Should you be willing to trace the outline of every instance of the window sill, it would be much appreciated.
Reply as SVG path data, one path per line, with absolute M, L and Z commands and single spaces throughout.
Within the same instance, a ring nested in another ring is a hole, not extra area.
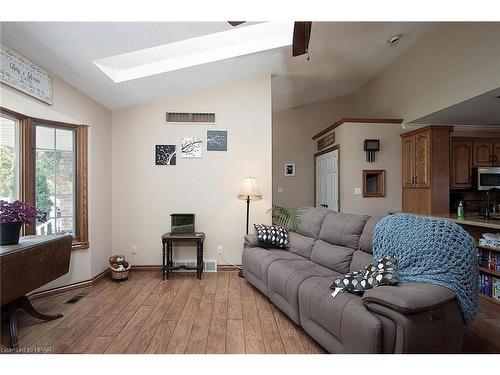
M 86 242 L 73 241 L 72 248 L 72 250 L 88 249 L 89 248 L 89 244 L 90 243 Z

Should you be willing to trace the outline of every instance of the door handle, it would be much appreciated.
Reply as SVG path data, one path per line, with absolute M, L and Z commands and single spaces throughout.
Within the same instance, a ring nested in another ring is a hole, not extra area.
M 325 207 L 323 208 L 328 208 L 328 205 L 326 204 L 322 204 L 319 206 Z

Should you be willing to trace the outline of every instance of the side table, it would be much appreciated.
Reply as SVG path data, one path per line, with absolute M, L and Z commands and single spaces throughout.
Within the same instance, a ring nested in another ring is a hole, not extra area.
M 170 274 L 174 270 L 182 269 L 191 270 L 197 270 L 197 279 L 201 279 L 201 275 L 203 271 L 203 246 L 205 237 L 205 233 L 201 232 L 189 233 L 173 233 L 169 232 L 162 235 L 162 248 L 163 270 L 163 280 L 168 279 Z M 197 261 L 196 266 L 184 266 L 186 265 L 173 266 L 173 242 L 195 242 L 197 247 Z

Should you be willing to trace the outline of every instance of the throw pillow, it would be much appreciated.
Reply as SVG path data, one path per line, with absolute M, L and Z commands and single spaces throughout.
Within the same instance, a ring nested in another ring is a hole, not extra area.
M 369 289 L 382 285 L 394 285 L 399 282 L 397 270 L 397 262 L 395 257 L 387 256 L 378 261 L 373 263 L 363 268 L 362 270 L 349 272 L 343 276 L 336 279 L 330 286 L 331 289 L 335 289 L 336 291 L 335 295 L 340 291 L 346 291 L 352 293 L 360 294 Z
M 281 248 L 289 248 L 289 238 L 287 230 L 281 226 L 277 226 L 273 225 L 269 226 L 262 224 L 256 224 L 254 225 L 258 241 L 263 243 L 268 244 Z

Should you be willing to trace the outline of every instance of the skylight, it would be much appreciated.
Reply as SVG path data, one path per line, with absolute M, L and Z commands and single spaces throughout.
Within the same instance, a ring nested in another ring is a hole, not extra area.
M 117 83 L 212 62 L 291 45 L 293 36 L 293 22 L 266 22 L 253 25 L 233 28 L 229 30 L 175 42 L 155 47 L 143 49 L 94 61 L 93 63 L 115 82 Z

